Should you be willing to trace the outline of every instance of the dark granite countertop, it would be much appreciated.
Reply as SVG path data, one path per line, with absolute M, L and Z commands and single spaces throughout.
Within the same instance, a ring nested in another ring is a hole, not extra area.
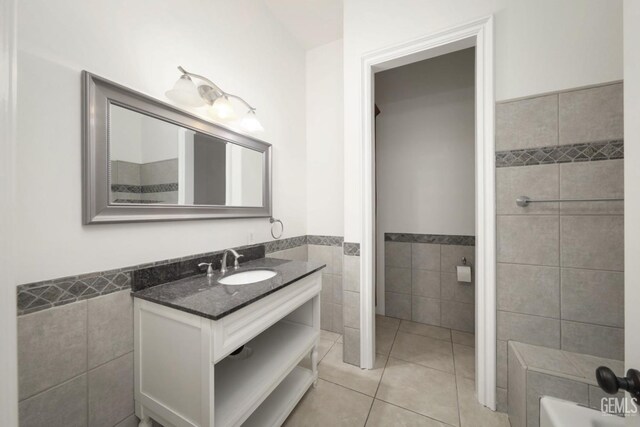
M 217 282 L 222 276 L 218 270 L 211 279 L 203 274 L 148 288 L 132 293 L 135 297 L 214 320 L 218 320 L 233 312 L 238 310 L 325 267 L 324 264 L 312 262 L 294 261 L 271 258 L 263 258 L 244 263 L 238 270 L 230 269 L 227 275 L 251 270 L 266 269 L 275 271 L 278 275 L 263 281 L 237 286 L 223 285 Z

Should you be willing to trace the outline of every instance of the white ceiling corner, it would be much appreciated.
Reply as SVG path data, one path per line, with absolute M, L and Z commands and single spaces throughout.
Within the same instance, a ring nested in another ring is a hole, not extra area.
M 265 0 L 266 5 L 272 13 L 305 49 L 311 49 L 342 38 L 343 26 L 342 12 L 343 8 L 343 0 Z

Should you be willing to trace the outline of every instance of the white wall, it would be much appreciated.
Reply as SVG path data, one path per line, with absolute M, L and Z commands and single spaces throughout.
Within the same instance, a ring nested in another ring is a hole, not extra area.
M 640 123 L 637 119 L 640 115 L 640 27 L 638 23 L 640 19 L 640 3 L 636 0 L 625 0 L 624 5 L 624 108 L 626 120 L 624 125 L 625 155 L 625 208 L 625 325 L 636 325 L 640 320 L 640 315 L 637 309 L 637 303 L 640 299 L 640 264 L 636 261 L 640 255 L 640 234 L 637 220 L 640 216 L 640 191 L 637 184 L 640 180 Z M 640 363 L 640 336 L 633 326 L 625 328 L 625 362 L 627 368 L 639 369 Z M 627 426 L 636 425 L 637 421 L 633 421 L 635 417 L 627 417 Z
M 251 230 L 257 241 L 271 240 L 268 219 L 240 220 L 219 220 L 83 226 L 81 214 L 81 87 L 80 72 L 84 69 L 165 101 L 164 92 L 171 88 L 178 76 L 177 65 L 211 77 L 224 89 L 246 98 L 258 108 L 258 115 L 267 131 L 259 137 L 273 144 L 274 215 L 284 221 L 285 237 L 306 234 L 305 52 L 274 19 L 263 3 L 252 0 L 192 2 L 173 0 L 119 0 L 100 2 L 30 0 L 19 3 L 19 68 L 17 190 L 16 214 L 18 218 L 16 254 L 17 283 L 22 283 L 114 268 L 246 244 Z
M 440 30 L 492 14 L 495 18 L 495 57 L 496 99 L 501 100 L 561 89 L 622 79 L 622 0 L 462 0 L 454 2 L 446 0 L 425 1 L 419 0 L 399 0 L 391 2 L 373 2 L 366 0 L 345 0 L 344 11 L 345 163 L 345 240 L 359 242 L 361 238 L 361 127 L 360 119 L 361 97 L 361 57 L 367 52 L 436 32 Z
M 474 49 L 472 48 L 376 74 L 375 98 L 381 114 L 377 116 L 376 131 L 377 221 L 379 232 L 400 232 L 429 234 L 471 235 L 475 234 L 474 149 L 475 110 L 474 101 Z
M 308 194 L 307 207 L 308 234 L 317 235 L 329 235 L 342 236 L 344 232 L 343 225 L 344 204 L 343 191 L 344 186 L 343 159 L 344 146 L 343 141 L 344 134 L 343 127 L 343 59 L 342 40 L 338 40 L 308 51 L 306 56 L 307 96 L 306 104 L 307 118 L 307 190 Z

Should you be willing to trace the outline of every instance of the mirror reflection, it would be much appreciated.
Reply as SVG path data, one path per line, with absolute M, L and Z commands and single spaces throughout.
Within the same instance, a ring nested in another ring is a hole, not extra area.
M 263 207 L 264 175 L 263 153 L 221 139 L 148 116 L 111 103 L 109 130 L 110 200 L 111 204 L 214 205 L 252 207 Z

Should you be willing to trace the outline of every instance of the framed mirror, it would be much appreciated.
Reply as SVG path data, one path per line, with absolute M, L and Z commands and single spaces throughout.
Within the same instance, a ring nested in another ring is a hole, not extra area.
M 124 222 L 256 217 L 270 217 L 272 209 L 271 196 L 271 145 L 259 140 L 216 125 L 180 109 L 84 71 L 83 76 L 83 162 L 84 224 Z

